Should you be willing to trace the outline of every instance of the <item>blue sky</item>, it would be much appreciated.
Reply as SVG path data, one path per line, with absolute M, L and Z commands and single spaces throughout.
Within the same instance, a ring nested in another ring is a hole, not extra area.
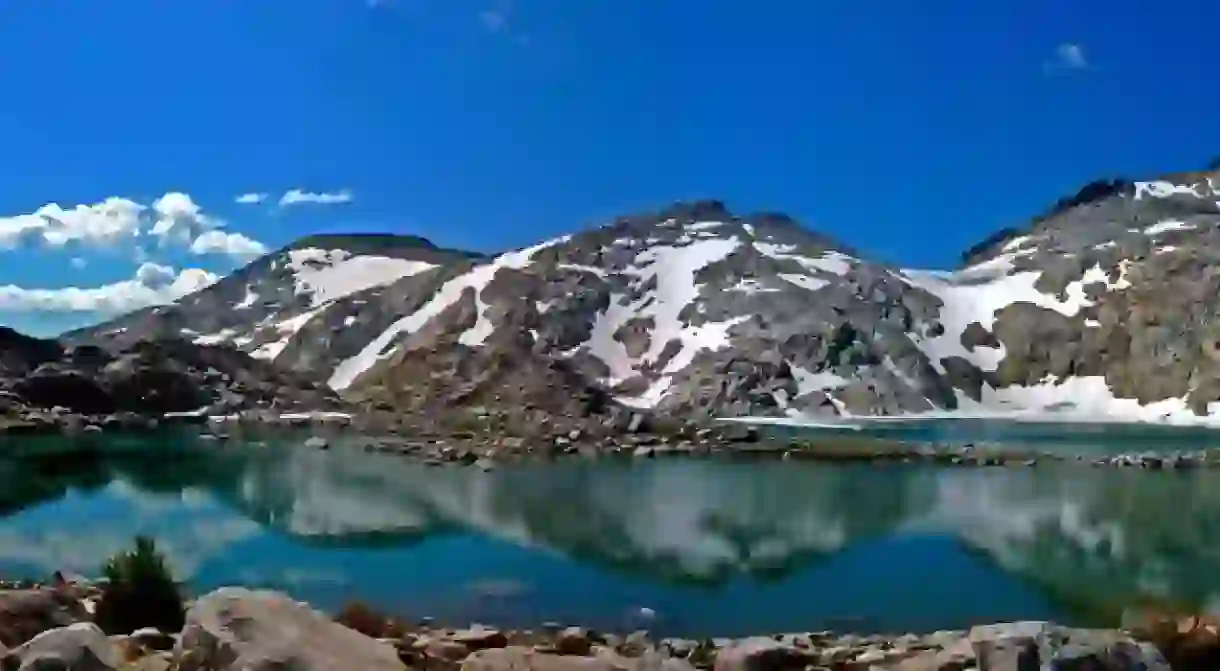
M 0 9 L 0 133 L 6 153 L 0 199 L 0 322 L 45 334 L 144 302 L 162 300 L 234 267 L 251 254 L 315 231 L 386 230 L 426 235 L 441 244 L 493 251 L 681 198 L 718 197 L 738 210 L 783 210 L 871 255 L 908 265 L 952 265 L 960 251 L 999 226 L 1017 223 L 1092 178 L 1115 174 L 1144 176 L 1201 166 L 1220 153 L 1214 77 L 1220 4 L 1187 0 L 1163 8 L 1145 3 L 1050 0 L 839 2 L 816 0 L 283 0 L 207 2 L 39 0 Z M 259 204 L 234 202 L 248 193 L 268 194 Z M 306 196 L 279 203 L 293 189 Z

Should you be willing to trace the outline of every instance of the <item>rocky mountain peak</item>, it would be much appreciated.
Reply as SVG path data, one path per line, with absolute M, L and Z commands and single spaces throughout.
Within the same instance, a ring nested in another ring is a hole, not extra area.
M 604 225 L 487 258 L 443 249 L 416 237 L 366 236 L 312 238 L 258 261 L 246 270 L 166 308 L 134 315 L 74 336 L 83 342 L 175 332 L 205 343 L 226 343 L 285 368 L 322 374 L 333 388 L 370 406 L 432 416 L 446 413 L 429 398 L 508 415 L 533 408 L 551 416 L 596 416 L 607 407 L 645 409 L 681 417 L 760 415 L 888 415 L 916 412 L 1069 412 L 1088 417 L 1127 417 L 1180 422 L 1200 421 L 1220 399 L 1220 334 L 1212 298 L 1220 288 L 1220 179 L 1215 172 L 1187 173 L 1149 181 L 1099 180 L 1060 200 L 1026 228 L 1003 230 L 966 253 L 967 266 L 952 272 L 896 268 L 876 263 L 780 213 L 736 215 L 720 200 L 686 202 L 616 218 Z

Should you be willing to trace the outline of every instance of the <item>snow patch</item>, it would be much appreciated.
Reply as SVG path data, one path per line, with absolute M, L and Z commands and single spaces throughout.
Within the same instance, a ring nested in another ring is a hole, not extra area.
M 797 398 L 816 392 L 839 388 L 847 385 L 851 382 L 847 379 L 828 371 L 814 373 L 802 367 L 789 365 L 798 386 Z
M 1135 200 L 1140 200 L 1145 197 L 1167 198 L 1177 195 L 1188 195 L 1196 197 L 1201 197 L 1194 187 L 1161 180 L 1148 182 L 1135 182 Z
M 247 285 L 246 290 L 246 295 L 243 300 L 234 306 L 235 309 L 247 309 L 253 306 L 258 299 L 258 294 L 253 291 L 251 286 Z
M 371 288 L 390 284 L 404 277 L 420 274 L 438 266 L 430 263 L 377 255 L 351 255 L 347 250 L 310 248 L 288 250 L 288 268 L 294 273 L 296 294 L 310 294 L 313 307 Z
M 804 275 L 800 275 L 787 273 L 781 273 L 777 276 L 792 284 L 810 291 L 815 291 L 829 285 L 829 281 Z
M 625 274 L 635 275 L 631 287 L 641 287 L 655 281 L 656 287 L 629 304 L 627 295 L 615 293 L 608 308 L 596 316 L 590 338 L 583 346 L 609 368 L 606 384 L 613 385 L 642 373 L 642 368 L 656 363 L 670 341 L 678 341 L 680 348 L 650 389 L 635 397 L 623 398 L 623 402 L 635 405 L 656 405 L 668 390 L 671 374 L 687 367 L 700 349 L 717 349 L 728 344 L 728 329 L 746 318 L 693 326 L 683 323 L 680 318 L 682 311 L 699 297 L 699 286 L 695 282 L 695 274 L 703 268 L 724 259 L 742 245 L 736 236 L 728 239 L 698 240 L 684 246 L 656 245 L 640 252 Z M 648 350 L 637 358 L 629 356 L 623 344 L 614 339 L 614 333 L 634 318 L 653 320 Z
M 1111 283 L 1108 275 L 1098 264 L 1088 269 L 1079 280 L 1069 283 L 1064 291 L 1064 300 L 1041 292 L 1034 288 L 1041 271 L 1006 273 L 1011 260 L 1005 257 L 999 257 L 955 273 L 932 271 L 908 270 L 902 271 L 909 282 L 937 296 L 943 303 L 938 317 L 945 330 L 939 337 L 916 340 L 935 367 L 943 375 L 942 359 L 956 356 L 971 362 L 984 371 L 995 371 L 1005 355 L 1005 348 L 975 347 L 971 353 L 961 342 L 961 335 L 969 324 L 977 321 L 986 331 L 993 331 L 996 312 L 1015 303 L 1028 303 L 1052 310 L 1069 317 L 1074 316 L 1083 308 L 1093 304 L 1085 294 L 1084 287 L 1095 282 L 1103 283 L 1111 291 L 1123 289 L 1131 285 L 1125 280 L 1126 264 L 1120 264 L 1121 274 L 1119 280 Z
M 489 307 L 482 299 L 481 293 L 502 268 L 520 269 L 529 265 L 537 252 L 568 240 L 570 236 L 564 236 L 524 249 L 506 253 L 444 283 L 427 303 L 415 312 L 396 321 L 354 356 L 339 363 L 329 379 L 329 385 L 336 390 L 346 389 L 359 376 L 380 360 L 393 352 L 385 352 L 395 338 L 404 332 L 409 334 L 418 330 L 459 300 L 467 288 L 474 291 L 478 314 L 477 323 L 459 337 L 459 343 L 472 347 L 482 345 L 495 329 L 486 314 Z
M 830 251 L 825 252 L 821 257 L 809 257 L 791 253 L 797 248 L 793 245 L 784 245 L 760 242 L 754 242 L 753 246 L 757 251 L 765 256 L 778 260 L 788 260 L 795 261 L 810 271 L 828 273 L 841 276 L 849 272 L 856 259 L 838 252 Z
M 781 292 L 780 288 L 768 287 L 756 279 L 742 279 L 735 285 L 729 288 L 730 291 L 740 291 L 749 294 Z
M 1163 233 L 1176 230 L 1187 230 L 1194 229 L 1195 226 L 1176 220 L 1168 219 L 1143 229 L 1143 233 L 1148 236 L 1154 236 Z
M 322 310 L 323 306 L 302 313 L 293 317 L 280 321 L 272 327 L 279 336 L 278 340 L 264 344 L 249 354 L 252 357 L 272 361 L 276 359 L 288 345 L 299 330 Z
M 193 342 L 200 345 L 216 345 L 227 341 L 238 333 L 237 329 L 229 328 L 225 328 L 218 332 L 213 334 L 202 335 L 194 339 Z

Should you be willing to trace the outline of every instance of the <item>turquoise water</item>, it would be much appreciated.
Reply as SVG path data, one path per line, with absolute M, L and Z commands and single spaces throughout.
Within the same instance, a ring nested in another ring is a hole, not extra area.
M 922 631 L 996 620 L 1051 618 L 1072 623 L 1102 622 L 1142 595 L 1204 605 L 1220 592 L 1220 473 L 1137 471 L 1076 466 L 984 469 L 677 460 L 618 463 L 572 460 L 483 471 L 471 468 L 427 468 L 403 459 L 339 446 L 326 452 L 280 443 L 217 444 L 168 434 L 157 439 L 100 437 L 87 443 L 27 439 L 0 444 L 0 575 L 42 577 L 61 567 L 91 575 L 102 560 L 141 533 L 156 536 L 179 575 L 195 592 L 234 583 L 274 587 L 329 609 L 355 597 L 394 612 L 462 624 L 474 621 L 532 626 L 550 620 L 616 629 L 644 626 L 664 635 L 722 635 L 829 628 Z

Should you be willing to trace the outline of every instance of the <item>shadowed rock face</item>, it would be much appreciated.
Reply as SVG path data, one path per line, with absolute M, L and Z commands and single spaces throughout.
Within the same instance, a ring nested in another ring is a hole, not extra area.
M 0 335 L 4 343 L 0 366 L 0 412 L 6 420 L 26 420 L 46 409 L 61 408 L 73 413 L 92 415 L 131 413 L 155 416 L 170 412 L 189 412 L 205 407 L 221 413 L 258 408 L 311 410 L 328 409 L 337 405 L 335 394 L 316 379 L 279 368 L 229 347 L 192 344 L 179 338 L 137 343 L 125 348 L 110 351 L 90 345 L 66 348 L 57 341 L 32 338 L 6 329 Z
M 1190 173 L 1151 182 L 1101 181 L 1057 202 L 1026 231 L 1007 229 L 969 250 L 967 267 L 950 273 L 895 268 L 873 262 L 780 214 L 733 215 L 720 201 L 681 203 L 491 258 L 438 249 L 420 238 L 316 236 L 265 258 L 172 306 L 156 308 L 66 336 L 72 342 L 120 342 L 153 334 L 184 334 L 201 342 L 225 342 L 282 367 L 322 375 L 334 388 L 374 407 L 425 414 L 441 412 L 423 400 L 444 397 L 450 406 L 513 414 L 532 407 L 567 416 L 587 415 L 586 402 L 598 389 L 613 405 L 695 417 L 761 415 L 884 415 L 937 410 L 1073 410 L 1082 414 L 1186 420 L 1220 398 L 1220 327 L 1213 324 L 1220 242 L 1217 173 Z

